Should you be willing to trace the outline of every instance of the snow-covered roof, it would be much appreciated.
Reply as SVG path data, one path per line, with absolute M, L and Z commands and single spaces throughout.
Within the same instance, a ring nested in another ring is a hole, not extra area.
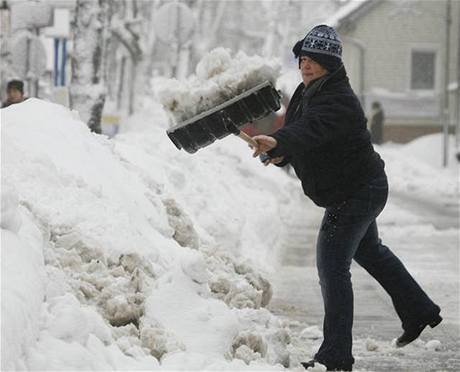
M 345 24 L 356 20 L 367 13 L 371 9 L 383 0 L 351 0 L 350 2 L 342 7 L 335 13 L 324 21 L 324 23 L 337 29 L 341 27 Z

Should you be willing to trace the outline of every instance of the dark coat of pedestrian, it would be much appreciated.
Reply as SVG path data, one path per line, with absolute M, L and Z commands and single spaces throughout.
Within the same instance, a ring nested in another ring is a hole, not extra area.
M 372 143 L 379 145 L 383 143 L 383 130 L 385 115 L 384 117 L 384 112 L 380 103 L 376 101 L 372 103 L 372 110 L 369 122 L 369 127 L 371 134 L 371 139 Z
M 426 294 L 390 249 L 384 245 L 379 237 L 376 220 L 386 204 L 388 193 L 388 185 L 383 162 L 372 146 L 365 116 L 359 101 L 351 87 L 341 59 L 342 45 L 335 29 L 322 24 L 312 29 L 292 50 L 298 60 L 303 82 L 298 87 L 288 107 L 284 127 L 269 136 L 261 135 L 252 138 L 258 143 L 254 156 L 266 153 L 272 158 L 265 162 L 281 166 L 290 163 L 294 168 L 306 195 L 325 210 L 317 241 L 317 266 L 324 306 L 323 341 L 313 360 L 302 364 L 307 369 L 318 362 L 326 366 L 328 370 L 340 370 L 351 371 L 354 363 L 352 351 L 353 299 L 350 266 L 353 259 L 372 275 L 383 287 L 390 296 L 402 324 L 403 333 L 397 340 L 397 346 L 402 347 L 416 339 L 427 325 L 434 326 L 441 322 L 440 309 Z

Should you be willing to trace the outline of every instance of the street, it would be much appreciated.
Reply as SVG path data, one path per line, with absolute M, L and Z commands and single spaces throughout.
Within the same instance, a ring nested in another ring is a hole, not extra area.
M 390 342 L 401 334 L 400 322 L 393 308 L 390 298 L 374 279 L 354 262 L 352 266 L 352 279 L 355 297 L 354 342 L 355 370 L 388 371 L 460 371 L 459 312 L 459 255 L 458 206 L 454 202 L 442 206 L 401 195 L 391 195 L 386 208 L 378 221 L 382 239 L 404 263 L 408 269 L 425 290 L 441 307 L 444 320 L 436 329 L 426 328 L 419 340 L 404 348 L 396 349 Z M 311 359 L 321 342 L 321 335 L 323 308 L 315 263 L 315 251 L 316 237 L 323 210 L 316 207 L 303 196 L 297 195 L 299 208 L 295 211 L 284 209 L 286 232 L 280 259 L 281 265 L 271 279 L 275 291 L 269 309 L 288 321 L 293 334 L 291 365 L 295 366 L 297 362 Z M 442 346 L 436 352 L 425 345 L 429 340 L 439 340 Z

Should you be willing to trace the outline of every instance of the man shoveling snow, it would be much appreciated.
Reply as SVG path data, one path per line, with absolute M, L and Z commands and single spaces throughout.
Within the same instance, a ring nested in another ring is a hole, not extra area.
M 255 157 L 266 153 L 270 157 L 265 163 L 280 166 L 291 164 L 300 180 L 305 194 L 325 210 L 317 242 L 317 265 L 325 311 L 323 332 L 324 340 L 313 360 L 303 364 L 306 369 L 313 367 L 317 361 L 331 370 L 351 371 L 354 361 L 352 353 L 353 297 L 350 269 L 352 259 L 359 263 L 380 283 L 390 296 L 396 311 L 401 320 L 404 332 L 396 341 L 397 346 L 402 347 L 414 341 L 429 324 L 432 328 L 441 322 L 440 309 L 427 295 L 412 277 L 399 259 L 379 239 L 376 218 L 383 211 L 388 195 L 388 185 L 383 162 L 372 146 L 363 110 L 351 87 L 341 58 L 342 45 L 334 29 L 325 25 L 313 27 L 304 39 L 297 42 L 293 49 L 295 57 L 299 59 L 299 67 L 303 81 L 294 93 L 287 110 L 284 127 L 269 136 L 261 135 L 252 138 L 258 143 L 254 153 Z

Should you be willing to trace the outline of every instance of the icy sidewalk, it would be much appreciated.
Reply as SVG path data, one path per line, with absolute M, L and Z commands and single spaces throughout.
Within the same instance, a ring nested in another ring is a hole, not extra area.
M 459 276 L 458 229 L 436 230 L 431 224 L 440 218 L 439 211 L 419 202 L 417 209 L 408 210 L 395 203 L 404 200 L 404 194 L 399 194 L 397 199 L 390 196 L 388 205 L 379 219 L 379 228 L 383 240 L 402 260 L 416 279 L 441 307 L 444 322 L 435 329 L 426 329 L 418 341 L 402 349 L 395 349 L 390 342 L 401 333 L 399 321 L 394 311 L 389 297 L 378 284 L 358 264 L 353 264 L 352 277 L 355 294 L 354 352 L 357 370 L 382 371 L 460 371 L 459 340 Z M 298 361 L 311 359 L 320 344 L 323 308 L 315 264 L 315 245 L 317 232 L 323 211 L 317 208 L 298 192 L 291 193 L 298 196 L 297 211 L 284 211 L 286 227 L 285 243 L 280 260 L 280 267 L 271 279 L 275 292 L 269 309 L 289 321 L 291 329 L 294 333 L 291 358 L 292 366 Z M 450 223 L 456 227 L 455 215 Z M 412 205 L 410 201 L 406 200 L 403 206 Z

